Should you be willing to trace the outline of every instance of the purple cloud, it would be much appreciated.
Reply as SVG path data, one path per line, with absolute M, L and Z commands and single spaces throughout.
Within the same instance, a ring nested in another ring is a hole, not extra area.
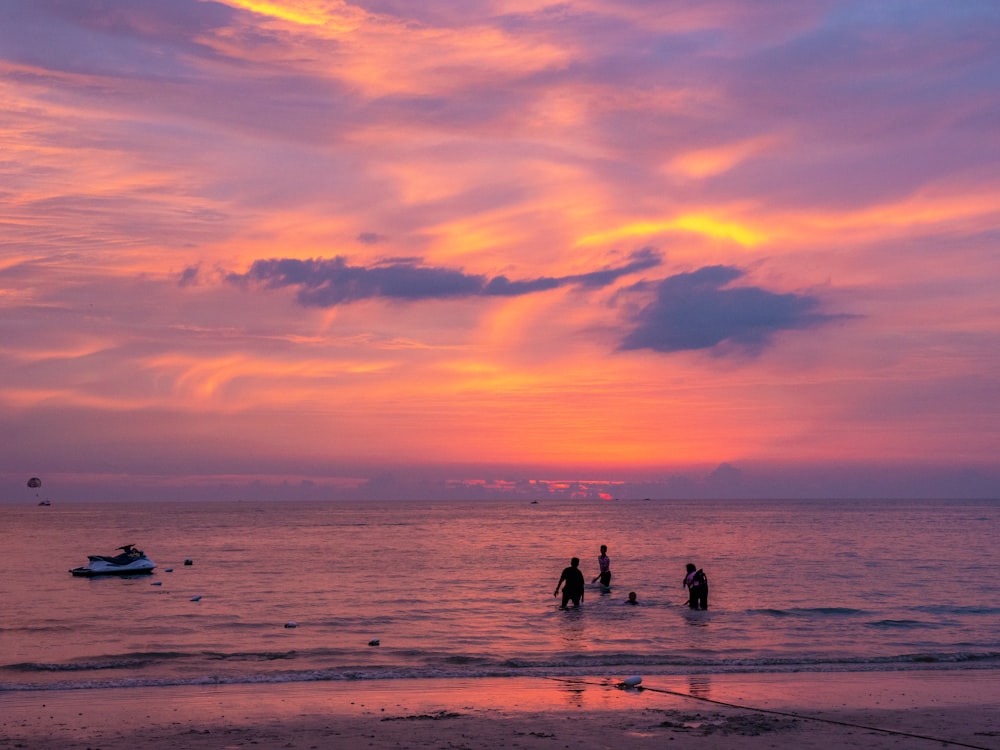
M 425 266 L 412 259 L 398 259 L 368 267 L 352 265 L 342 256 L 326 259 L 269 259 L 255 261 L 246 274 L 230 274 L 225 278 L 231 284 L 258 285 L 268 288 L 298 287 L 298 302 L 308 307 L 330 307 L 373 298 L 409 301 L 477 296 L 518 296 L 571 285 L 595 288 L 607 286 L 622 276 L 657 266 L 663 261 L 656 252 L 647 248 L 632 254 L 630 262 L 620 267 L 561 277 L 544 277 L 513 282 L 504 276 L 491 278 L 454 269 Z
M 669 277 L 657 283 L 655 300 L 638 312 L 635 328 L 624 338 L 619 348 L 623 350 L 649 349 L 665 353 L 689 350 L 710 349 L 726 342 L 751 351 L 759 350 L 781 331 L 808 328 L 842 317 L 815 313 L 820 301 L 815 297 L 789 293 L 777 294 L 758 287 L 734 287 L 728 286 L 745 274 L 735 267 L 716 265 Z M 649 288 L 645 285 L 633 289 Z

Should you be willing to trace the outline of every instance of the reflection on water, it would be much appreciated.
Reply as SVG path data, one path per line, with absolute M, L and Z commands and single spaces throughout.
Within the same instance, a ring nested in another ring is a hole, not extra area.
M 704 699 L 709 699 L 711 692 L 711 677 L 707 675 L 691 675 L 688 679 L 688 684 L 689 694 L 694 697 Z
M 583 610 L 579 608 L 559 612 L 560 626 L 560 634 L 562 638 L 564 651 L 576 652 L 585 648 L 585 618 Z
M 701 610 L 687 610 L 685 613 L 685 620 L 688 625 L 698 627 L 707 627 L 710 621 L 708 612 Z
M 583 708 L 583 695 L 587 690 L 588 680 L 567 678 L 559 680 L 558 685 L 558 691 L 566 700 L 566 704 L 571 708 Z
M 582 683 L 567 682 L 562 691 L 566 699 L 566 704 L 572 708 L 583 708 L 584 694 L 586 690 L 586 686 Z

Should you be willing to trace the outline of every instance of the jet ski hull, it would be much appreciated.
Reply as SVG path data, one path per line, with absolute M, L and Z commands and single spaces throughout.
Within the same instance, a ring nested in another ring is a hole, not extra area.
M 131 543 L 118 548 L 122 553 L 112 556 L 92 555 L 88 556 L 89 562 L 86 566 L 77 567 L 69 571 L 73 576 L 89 577 L 113 575 L 139 575 L 151 573 L 156 566 L 154 562 L 145 556 L 144 552 L 136 548 Z
M 88 565 L 69 570 L 73 576 L 88 577 L 114 575 L 132 575 L 151 574 L 156 566 L 154 562 L 146 558 L 141 558 L 123 566 L 104 561 L 92 561 Z

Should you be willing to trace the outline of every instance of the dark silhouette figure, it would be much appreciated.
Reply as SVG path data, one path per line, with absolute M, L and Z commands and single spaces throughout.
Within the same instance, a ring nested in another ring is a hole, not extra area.
M 579 607 L 584 598 L 585 580 L 582 573 L 579 569 L 579 558 L 573 557 L 570 566 L 564 569 L 555 589 L 554 596 L 558 596 L 560 592 L 560 586 L 562 586 L 562 603 L 559 609 L 567 609 L 568 602 L 572 600 L 574 608 Z
M 610 559 L 607 555 L 607 545 L 601 545 L 600 550 L 600 555 L 598 559 L 600 574 L 592 580 L 593 583 L 600 579 L 602 586 L 609 587 L 611 582 Z
M 708 610 L 708 580 L 706 575 L 702 569 L 696 569 L 695 564 L 689 563 L 686 566 L 687 574 L 684 579 L 682 585 L 689 590 L 689 597 L 688 604 L 691 609 L 697 609 Z

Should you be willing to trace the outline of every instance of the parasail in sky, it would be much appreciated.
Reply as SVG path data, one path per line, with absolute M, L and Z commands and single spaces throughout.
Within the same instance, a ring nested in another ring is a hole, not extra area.
M 30 488 L 39 488 L 42 483 L 40 478 L 36 477 L 31 477 L 27 482 L 27 486 Z

